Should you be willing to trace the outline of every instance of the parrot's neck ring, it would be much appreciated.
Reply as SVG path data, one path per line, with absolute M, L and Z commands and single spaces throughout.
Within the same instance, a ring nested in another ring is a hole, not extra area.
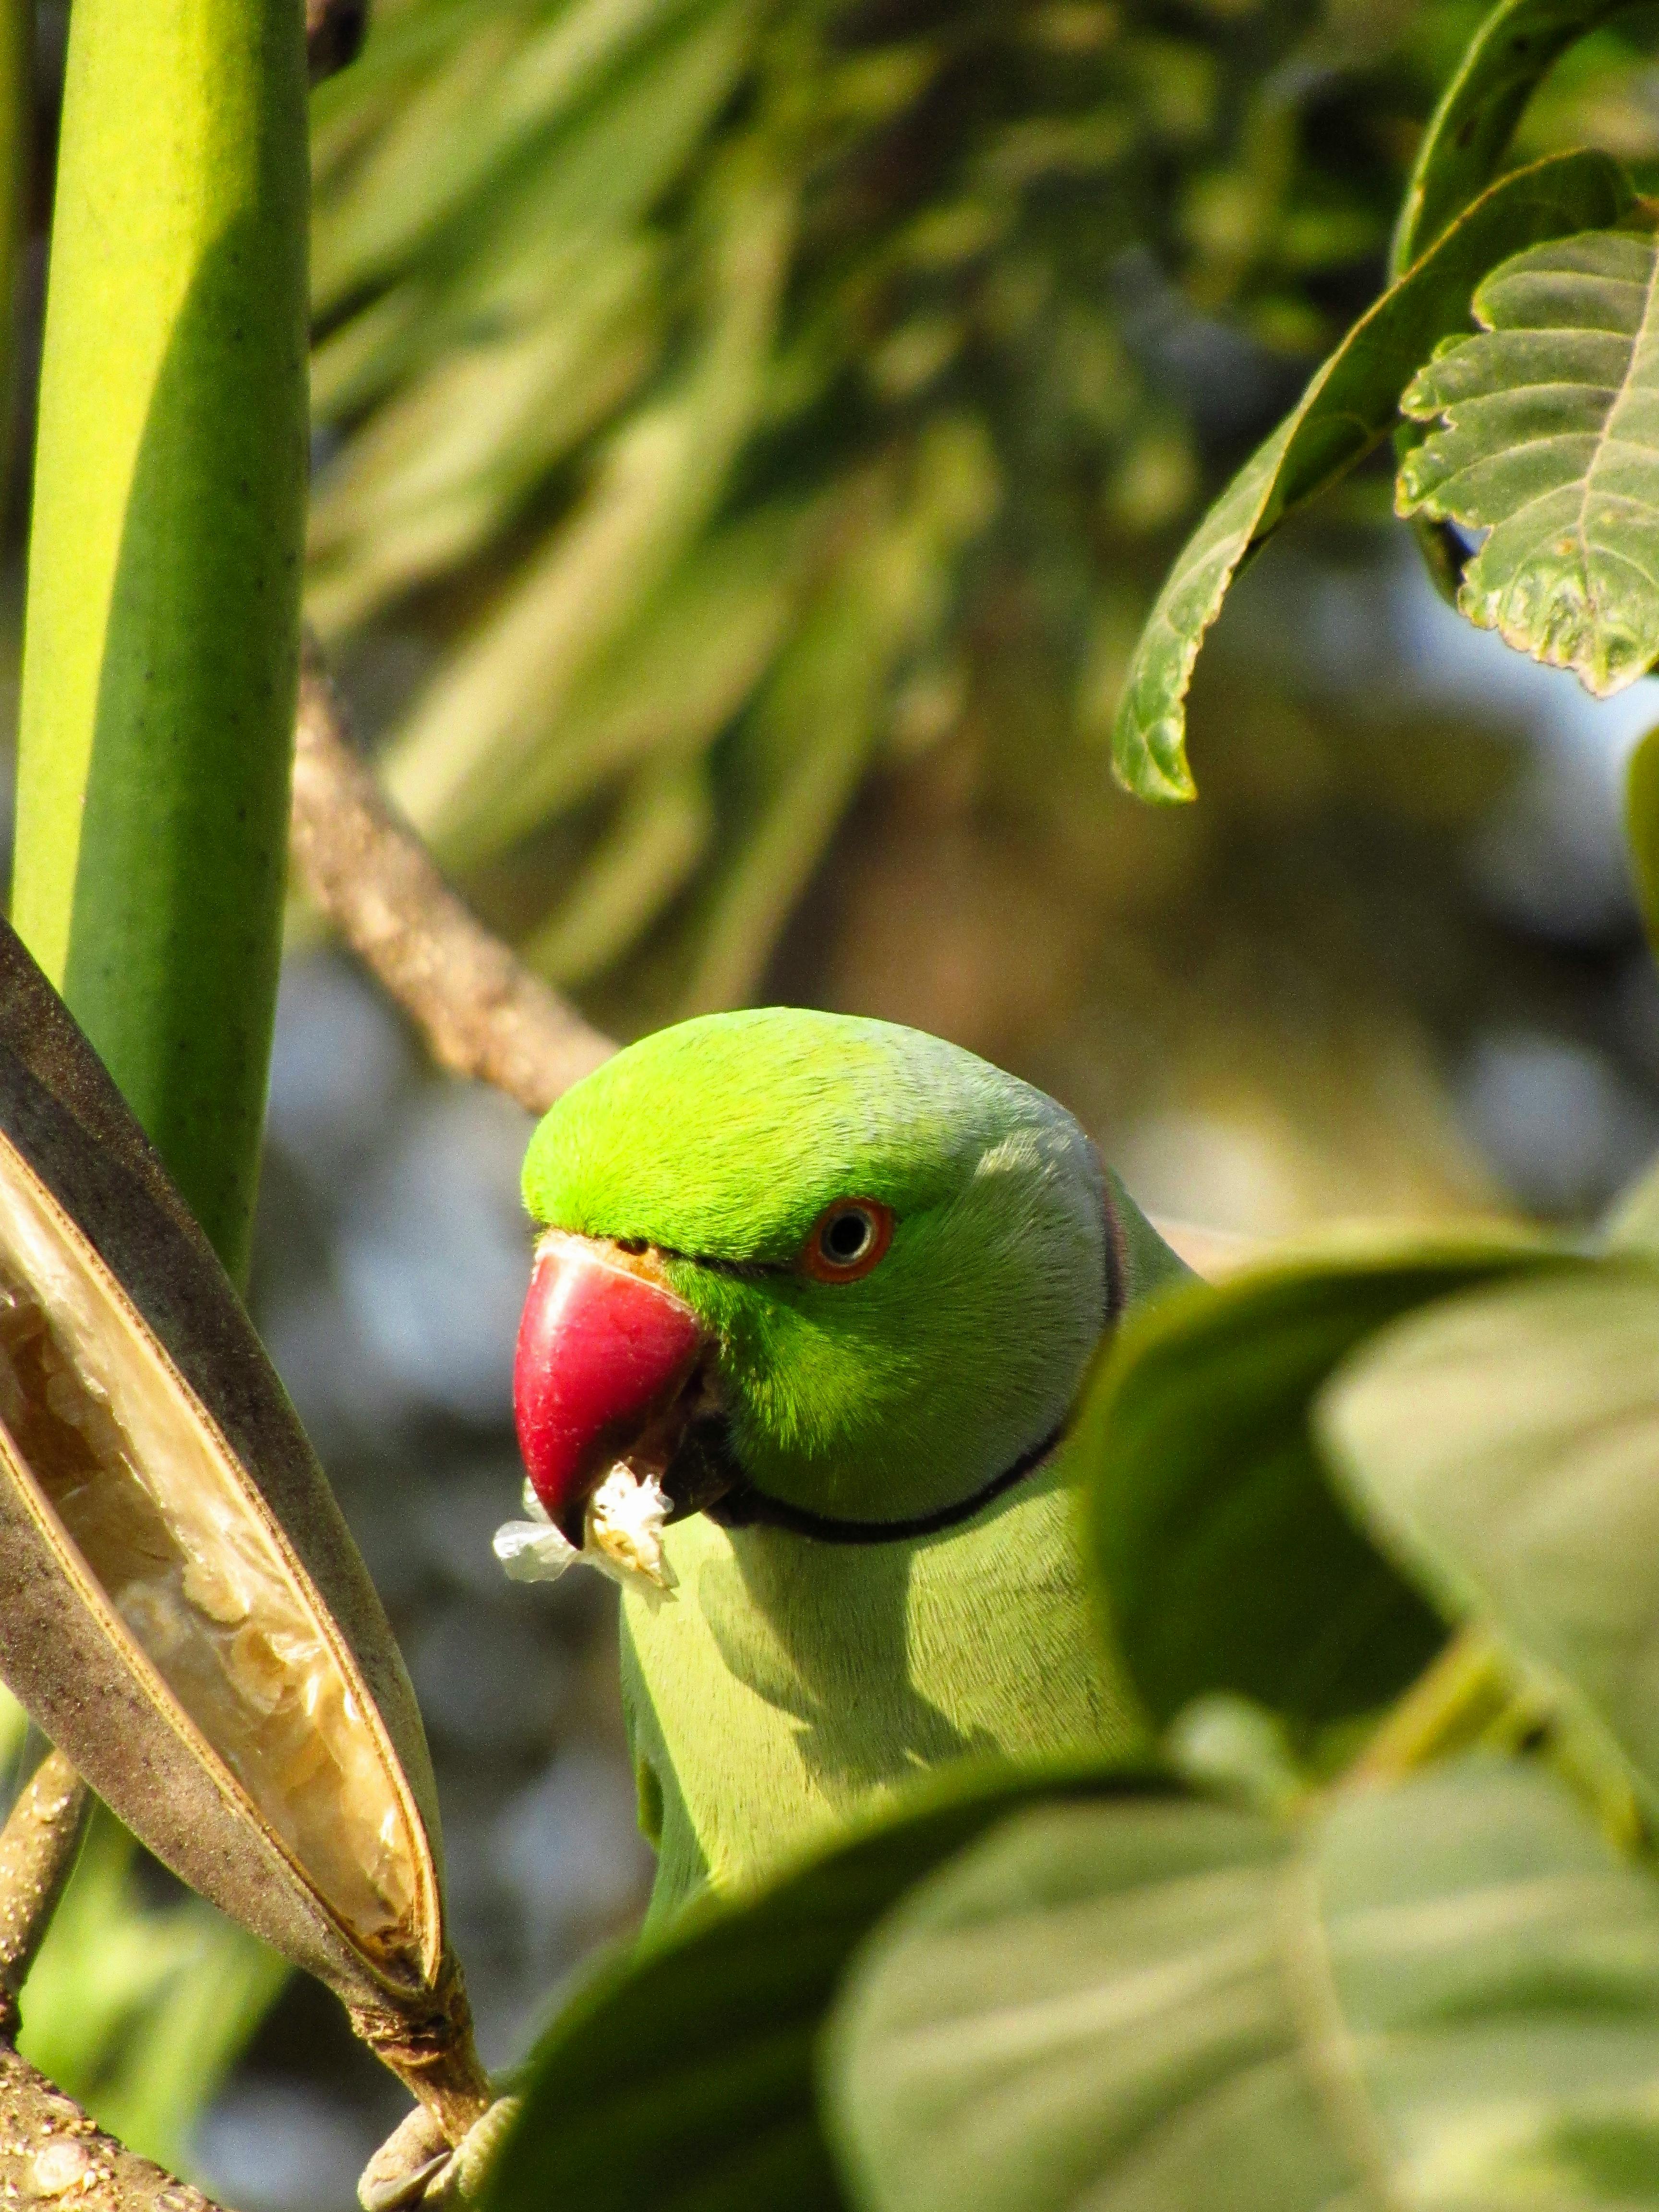
M 966 1522 L 1040 1466 L 1058 1446 L 1064 1431 L 1063 1422 L 981 1487 L 965 1498 L 927 1513 L 898 1520 L 849 1518 L 824 1514 L 771 1497 L 741 1477 L 727 1492 L 702 1510 L 722 1527 L 769 1526 L 822 1542 L 846 1545 L 870 1545 L 932 1535 Z

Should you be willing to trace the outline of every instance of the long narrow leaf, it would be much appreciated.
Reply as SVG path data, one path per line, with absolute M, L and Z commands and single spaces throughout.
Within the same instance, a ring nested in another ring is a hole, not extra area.
M 497 786 L 528 762 L 548 721 L 624 632 L 717 506 L 732 460 L 753 422 L 787 263 L 794 210 L 791 197 L 757 146 L 720 180 L 717 295 L 712 329 L 682 384 L 655 406 L 631 417 L 603 462 L 580 517 L 564 529 L 422 701 L 387 753 L 386 771 L 394 797 L 419 827 L 471 805 L 475 785 Z

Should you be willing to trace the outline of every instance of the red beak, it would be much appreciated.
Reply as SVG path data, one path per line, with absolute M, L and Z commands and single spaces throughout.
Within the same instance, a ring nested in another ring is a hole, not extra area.
M 522 1456 L 536 1497 L 573 1544 L 580 1545 L 586 1500 L 615 1461 L 626 1454 L 651 1421 L 668 1408 L 691 1372 L 704 1340 L 702 1327 L 690 1305 L 611 1247 L 553 1231 L 540 1243 L 517 1342 L 514 1379 L 515 1415 Z

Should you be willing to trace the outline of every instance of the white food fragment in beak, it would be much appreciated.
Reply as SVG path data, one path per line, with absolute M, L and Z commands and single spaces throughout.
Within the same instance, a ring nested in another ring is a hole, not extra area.
M 619 1462 L 592 1495 L 586 1509 L 583 1556 L 595 1551 L 594 1565 L 600 1565 L 607 1559 L 621 1571 L 616 1578 L 641 1579 L 664 1594 L 675 1588 L 675 1577 L 662 1551 L 662 1532 L 671 1505 L 654 1474 L 637 1476 Z
M 588 1564 L 626 1588 L 635 1588 L 657 1602 L 677 1587 L 672 1570 L 663 1552 L 661 1536 L 671 1504 L 653 1474 L 640 1476 L 619 1462 L 593 1493 L 586 1507 L 584 1546 L 574 1547 L 550 1519 L 527 1482 L 522 1499 L 530 1519 L 507 1522 L 496 1530 L 492 1547 L 509 1578 L 521 1583 L 556 1581 L 573 1564 Z

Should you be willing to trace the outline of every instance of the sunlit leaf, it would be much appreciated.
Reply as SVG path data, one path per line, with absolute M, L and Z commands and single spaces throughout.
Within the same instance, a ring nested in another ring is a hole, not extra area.
M 1482 1764 L 1439 1771 L 1395 1793 L 1361 1793 L 1301 1830 L 1206 1806 L 1152 1804 L 1035 1809 L 1012 1820 L 927 1883 L 878 1929 L 856 1964 L 827 2039 L 826 2117 L 861 2206 L 875 2212 L 1188 2212 L 1211 2206 L 1246 2212 L 1631 2212 L 1659 2204 L 1659 1887 L 1645 1871 L 1618 1863 L 1580 1810 L 1541 1772 Z
M 1344 1356 L 1389 1321 L 1450 1291 L 1546 1257 L 1538 1247 L 1501 1234 L 1392 1236 L 1252 1269 L 1217 1288 L 1194 1288 L 1160 1301 L 1128 1326 L 1087 1403 L 1074 1449 L 1090 1472 L 1090 1529 L 1114 1638 L 1141 1695 L 1158 1720 L 1167 1722 L 1193 1698 L 1220 1691 L 1237 1692 L 1304 1722 L 1322 1723 L 1378 1707 L 1403 1687 L 1431 1657 L 1442 1632 L 1437 1621 L 1334 1497 L 1310 1436 L 1310 1406 Z
M 1616 221 L 1630 204 L 1630 187 L 1618 165 L 1602 155 L 1582 152 L 1540 162 L 1493 185 L 1364 316 L 1316 376 L 1296 410 L 1246 465 L 1187 544 L 1159 596 L 1132 662 L 1115 730 L 1115 766 L 1121 781 L 1143 799 L 1189 799 L 1194 790 L 1185 756 L 1185 697 L 1198 651 L 1241 562 L 1293 510 L 1349 469 L 1382 439 L 1395 423 L 1401 392 L 1441 337 L 1466 326 L 1468 300 L 1480 277 L 1516 247 Z
M 1401 404 L 1416 420 L 1443 422 L 1403 459 L 1397 495 L 1400 510 L 1489 533 L 1464 570 L 1456 604 L 1469 619 L 1546 664 L 1571 669 L 1594 695 L 1607 696 L 1639 678 L 1659 655 L 1659 348 L 1655 291 L 1659 249 L 1651 235 L 1602 230 L 1534 248 L 1505 263 L 1478 288 L 1473 306 L 1482 331 L 1445 348 L 1413 381 Z
M 1374 1527 L 1450 1611 L 1489 1622 L 1514 1649 L 1559 1681 L 1619 1744 L 1655 1804 L 1659 1790 L 1659 1273 L 1632 1261 L 1467 1293 L 1400 1322 L 1337 1376 L 1316 1414 L 1322 1443 Z

